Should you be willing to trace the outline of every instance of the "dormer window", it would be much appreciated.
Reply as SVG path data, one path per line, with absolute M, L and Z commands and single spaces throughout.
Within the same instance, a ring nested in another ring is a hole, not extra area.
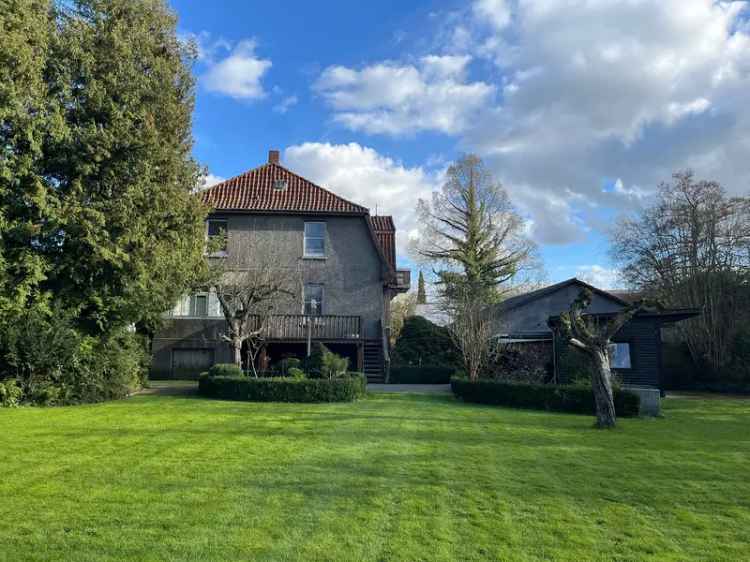
M 276 191 L 282 191 L 286 190 L 288 184 L 286 179 L 276 179 L 273 183 L 273 189 Z

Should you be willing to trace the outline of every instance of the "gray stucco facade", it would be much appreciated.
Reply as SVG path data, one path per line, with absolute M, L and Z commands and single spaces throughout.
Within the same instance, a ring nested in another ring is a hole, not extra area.
M 299 269 L 303 284 L 319 284 L 323 289 L 322 315 L 360 316 L 361 320 L 360 341 L 371 340 L 382 341 L 383 326 L 387 325 L 391 293 L 384 283 L 385 266 L 364 216 L 307 215 L 216 212 L 209 219 L 225 219 L 227 223 L 227 255 L 240 263 L 249 244 L 257 244 L 272 251 L 275 262 L 286 267 Z M 172 317 L 153 340 L 152 377 L 167 378 L 194 374 L 175 372 L 174 356 L 176 350 L 197 350 L 213 363 L 232 362 L 230 346 L 221 338 L 226 325 L 223 318 L 208 318 Z M 305 222 L 324 222 L 326 226 L 325 258 L 304 258 L 304 226 Z M 303 314 L 303 299 L 301 293 L 298 300 L 286 310 L 279 310 L 278 314 Z

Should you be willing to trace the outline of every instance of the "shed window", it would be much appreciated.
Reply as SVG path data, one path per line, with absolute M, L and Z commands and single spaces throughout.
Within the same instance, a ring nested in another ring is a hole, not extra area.
M 323 306 L 323 285 L 317 284 L 305 284 L 304 289 L 304 315 L 317 316 L 322 314 Z
M 630 350 L 630 343 L 623 343 L 617 342 L 609 344 L 609 352 L 611 367 L 617 369 L 632 369 Z
M 317 257 L 315 258 L 325 257 L 326 222 L 304 222 L 304 257 Z

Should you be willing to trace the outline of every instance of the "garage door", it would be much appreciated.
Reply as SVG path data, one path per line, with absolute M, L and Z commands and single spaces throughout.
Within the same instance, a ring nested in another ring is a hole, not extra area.
M 213 364 L 213 350 L 209 349 L 174 349 L 172 357 L 172 374 L 173 378 L 196 378 L 202 372 L 208 370 Z

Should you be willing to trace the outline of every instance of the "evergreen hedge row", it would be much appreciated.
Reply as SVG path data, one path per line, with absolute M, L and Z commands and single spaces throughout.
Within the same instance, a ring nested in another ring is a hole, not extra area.
M 452 378 L 451 387 L 454 394 L 466 402 L 497 405 L 521 408 L 595 415 L 595 404 L 592 390 L 586 387 L 567 385 L 547 385 L 505 382 L 489 380 L 470 381 L 465 378 Z M 634 417 L 639 415 L 640 399 L 637 394 L 624 390 L 614 390 L 614 398 L 616 414 L 621 417 Z
M 366 391 L 366 378 L 361 373 L 350 373 L 345 376 L 331 379 L 297 379 L 289 377 L 255 378 L 240 376 L 210 376 L 204 373 L 199 379 L 199 394 L 207 397 L 234 400 L 265 402 L 338 402 L 353 401 L 363 396 Z
M 456 369 L 452 367 L 436 366 L 424 366 L 420 367 L 412 366 L 392 366 L 390 372 L 390 383 L 397 384 L 448 384 L 455 373 Z

